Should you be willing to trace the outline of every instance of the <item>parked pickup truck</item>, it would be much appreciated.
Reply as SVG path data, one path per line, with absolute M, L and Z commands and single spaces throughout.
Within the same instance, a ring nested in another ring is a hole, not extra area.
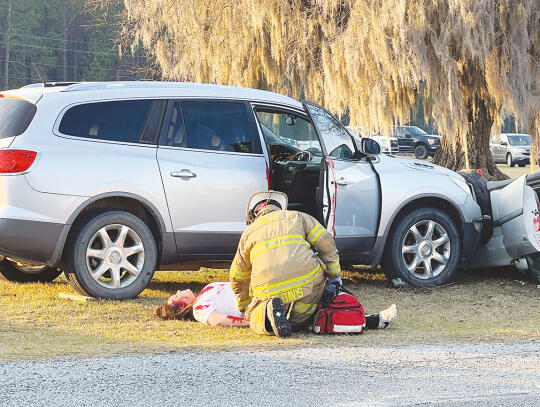
M 104 298 L 129 298 L 137 295 L 147 286 L 155 270 L 180 263 L 198 266 L 218 263 L 228 268 L 245 225 L 245 206 L 253 193 L 272 189 L 287 193 L 290 209 L 302 211 L 318 219 L 335 237 L 342 265 L 364 264 L 381 265 L 389 278 L 398 277 L 416 286 L 433 286 L 446 282 L 460 265 L 466 267 L 477 252 L 481 240 L 489 241 L 484 228 L 491 217 L 482 211 L 473 187 L 459 174 L 431 163 L 380 154 L 379 144 L 368 138 L 356 140 L 333 115 L 318 105 L 260 90 L 212 85 L 158 82 L 106 82 L 92 83 L 36 85 L 0 93 L 0 254 L 6 257 L 0 264 L 0 274 L 13 281 L 49 281 L 63 270 L 72 286 L 81 293 Z M 501 206 L 501 225 L 519 218 L 518 207 Z M 501 189 L 501 200 L 516 191 Z

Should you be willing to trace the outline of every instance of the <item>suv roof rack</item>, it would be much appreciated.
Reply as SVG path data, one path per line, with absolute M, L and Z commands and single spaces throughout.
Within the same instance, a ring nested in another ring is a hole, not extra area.
M 224 85 L 206 84 L 200 84 L 188 82 L 158 81 L 107 81 L 103 82 L 84 82 L 76 83 L 62 90 L 63 92 L 78 91 L 96 90 L 117 89 L 122 88 L 126 89 L 147 88 L 178 88 L 201 87 L 206 87 L 210 86 L 215 87 L 223 86 Z
M 80 82 L 48 82 L 42 83 L 44 82 L 38 82 L 40 83 L 35 83 L 27 85 L 21 87 L 21 89 L 26 88 L 38 88 L 53 87 L 68 86 L 73 85 L 78 83 Z

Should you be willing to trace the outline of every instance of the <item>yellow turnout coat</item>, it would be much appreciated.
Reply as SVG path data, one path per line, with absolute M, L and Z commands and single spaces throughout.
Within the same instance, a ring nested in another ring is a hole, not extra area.
M 333 237 L 315 218 L 302 212 L 282 210 L 275 206 L 269 205 L 263 209 L 261 215 L 243 232 L 230 272 L 230 279 L 240 311 L 245 312 L 247 307 L 253 308 L 265 300 L 279 296 L 285 304 L 292 304 L 288 315 L 297 314 L 297 318 L 289 318 L 291 323 L 300 322 L 313 314 L 327 279 L 341 276 L 338 252 Z M 249 318 L 250 308 L 245 315 Z M 306 298 L 310 301 L 301 301 Z

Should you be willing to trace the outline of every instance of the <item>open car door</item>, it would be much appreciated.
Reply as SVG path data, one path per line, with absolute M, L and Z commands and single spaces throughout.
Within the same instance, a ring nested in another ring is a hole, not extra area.
M 322 144 L 326 168 L 323 201 L 323 213 L 326 217 L 326 226 L 334 234 L 341 258 L 350 261 L 364 262 L 375 241 L 380 215 L 380 189 L 378 177 L 368 158 L 358 156 L 355 143 L 351 135 L 335 117 L 323 108 L 313 103 L 303 102 L 304 107 L 315 125 Z

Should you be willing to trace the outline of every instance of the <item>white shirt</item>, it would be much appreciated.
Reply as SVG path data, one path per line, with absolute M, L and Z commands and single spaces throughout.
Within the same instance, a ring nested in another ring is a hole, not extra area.
M 234 293 L 229 282 L 215 282 L 205 286 L 196 299 L 193 308 L 193 312 L 194 318 L 198 321 L 208 325 L 208 320 L 211 313 L 215 311 L 219 313 L 235 317 L 241 317 L 245 316 L 238 310 Z

